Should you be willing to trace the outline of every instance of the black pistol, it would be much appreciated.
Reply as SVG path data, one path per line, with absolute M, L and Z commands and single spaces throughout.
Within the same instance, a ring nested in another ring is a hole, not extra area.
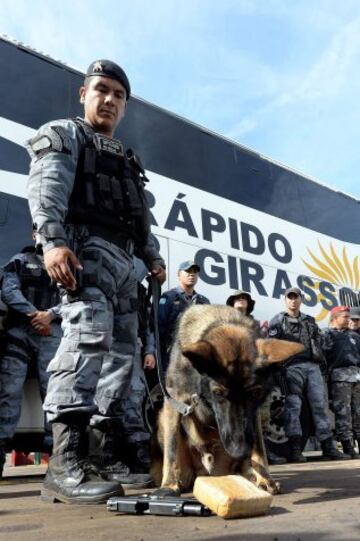
M 139 496 L 112 497 L 107 502 L 107 507 L 108 511 L 118 512 L 128 514 L 147 514 L 167 516 L 184 516 L 188 515 L 195 516 L 209 516 L 211 513 L 210 509 L 203 505 L 194 498 L 186 499 L 174 497 L 161 497 L 146 494 Z

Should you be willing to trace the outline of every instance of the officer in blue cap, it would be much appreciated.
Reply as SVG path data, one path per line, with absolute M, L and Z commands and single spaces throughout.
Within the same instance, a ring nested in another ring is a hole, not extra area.
M 210 304 L 209 299 L 195 291 L 195 287 L 198 281 L 200 269 L 199 265 L 193 260 L 188 260 L 181 263 L 178 268 L 178 286 L 163 293 L 160 299 L 159 306 L 159 332 L 160 336 L 162 360 L 165 370 L 168 366 L 171 348 L 173 343 L 177 320 L 181 313 L 188 307 L 194 304 Z
M 124 70 L 112 61 L 101 59 L 90 64 L 80 94 L 80 101 L 84 107 L 84 118 L 53 121 L 43 126 L 27 146 L 32 159 L 28 188 L 30 210 L 37 229 L 37 244 L 43 247 L 45 267 L 51 279 L 63 288 L 61 311 L 64 335 L 57 352 L 49 365 L 50 379 L 44 407 L 53 429 L 54 448 L 42 491 L 43 499 L 73 503 L 98 503 L 123 493 L 122 485 L 137 487 L 149 484 L 149 475 L 133 474 L 119 459 L 119 405 L 128 392 L 137 340 L 137 282 L 133 262 L 134 251 L 144 262 L 148 270 L 162 283 L 166 276 L 164 262 L 157 250 L 150 229 L 150 214 L 144 191 L 145 173 L 140 161 L 132 150 L 125 151 L 121 142 L 114 138 L 115 129 L 124 115 L 130 95 L 130 85 Z

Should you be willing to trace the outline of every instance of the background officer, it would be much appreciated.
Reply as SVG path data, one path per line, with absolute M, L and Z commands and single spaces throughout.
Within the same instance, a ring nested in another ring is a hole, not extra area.
M 163 282 L 166 276 L 163 262 L 150 235 L 150 214 L 144 191 L 145 173 L 137 156 L 130 150 L 125 152 L 121 143 L 112 136 L 125 111 L 130 94 L 130 84 L 124 71 L 116 64 L 107 60 L 97 60 L 89 66 L 84 83 L 80 90 L 80 102 L 84 105 L 85 119 L 58 120 L 42 126 L 28 146 L 32 159 L 28 188 L 31 214 L 37 226 L 37 243 L 43 246 L 45 264 L 50 277 L 67 290 L 62 299 L 63 337 L 56 355 L 49 365 L 50 377 L 48 391 L 44 406 L 53 429 L 54 449 L 42 491 L 42 498 L 67 502 L 94 503 L 106 501 L 109 496 L 123 493 L 120 483 L 139 485 L 144 478 L 134 475 L 119 459 L 116 451 L 120 402 L 129 387 L 137 338 L 137 283 L 133 260 L 133 252 L 142 259 L 151 273 Z M 91 464 L 87 461 L 88 450 L 86 439 L 88 425 L 90 429 Z
M 178 287 L 169 290 L 163 293 L 160 299 L 159 306 L 158 316 L 162 361 L 165 370 L 168 366 L 172 344 L 173 344 L 177 320 L 181 313 L 188 307 L 194 304 L 210 304 L 209 299 L 195 291 L 195 287 L 198 281 L 200 267 L 192 260 L 188 260 L 181 263 L 178 268 Z
M 330 311 L 330 327 L 325 331 L 331 340 L 332 346 L 326 353 L 330 380 L 330 392 L 332 399 L 332 407 L 335 417 L 335 429 L 337 438 L 341 441 L 344 452 L 354 458 L 359 458 L 354 449 L 353 436 L 360 444 L 360 336 L 348 328 L 350 315 L 348 306 L 337 306 Z
M 2 286 L 2 298 L 8 307 L 8 315 L 6 323 L 7 331 L 6 345 L 4 355 L 0 362 L 0 477 L 5 457 L 5 450 L 13 436 L 21 414 L 22 393 L 25 380 L 30 366 L 34 366 L 39 380 L 41 399 L 44 400 L 47 388 L 48 378 L 47 367 L 59 344 L 61 336 L 59 297 L 56 285 L 51 283 L 44 266 L 41 252 L 37 251 L 32 247 L 27 247 L 19 254 L 15 255 L 5 267 Z M 45 448 L 51 449 L 51 432 L 48 431 L 44 443 Z
M 349 320 L 349 329 L 355 332 L 360 335 L 360 307 L 351 307 L 349 311 L 349 315 L 350 319 Z
M 302 300 L 302 294 L 299 288 L 289 288 L 285 293 L 285 299 L 286 311 L 279 313 L 269 323 L 269 337 L 302 343 L 305 347 L 304 351 L 290 358 L 285 364 L 285 377 L 287 389 L 284 412 L 285 420 L 285 432 L 290 441 L 291 449 L 291 461 L 296 462 L 305 462 L 306 458 L 302 454 L 302 431 L 300 419 L 303 398 L 307 398 L 312 415 L 317 437 L 321 444 L 324 458 L 333 459 L 349 458 L 337 450 L 333 438 L 329 419 L 327 413 L 327 398 L 320 366 L 325 360 L 321 349 L 325 346 L 325 340 L 322 336 L 314 318 L 300 312 L 300 308 Z
M 254 301 L 249 293 L 242 290 L 237 290 L 231 295 L 227 298 L 226 304 L 235 308 L 241 312 L 246 316 L 253 318 L 252 313 L 254 309 L 255 305 L 255 301 Z

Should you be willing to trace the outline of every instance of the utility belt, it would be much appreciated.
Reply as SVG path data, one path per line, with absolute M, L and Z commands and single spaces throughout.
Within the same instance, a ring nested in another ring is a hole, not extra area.
M 107 241 L 116 245 L 121 249 L 125 251 L 131 256 L 133 255 L 134 251 L 134 241 L 127 236 L 121 233 L 112 231 L 106 227 L 100 225 L 86 224 L 86 228 L 91 236 L 97 236 Z

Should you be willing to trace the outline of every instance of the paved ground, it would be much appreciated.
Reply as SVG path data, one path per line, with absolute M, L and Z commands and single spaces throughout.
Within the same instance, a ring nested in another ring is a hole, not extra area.
M 4 479 L 0 484 L 0 541 L 15 541 L 71 540 L 82 541 L 109 541 L 120 539 L 124 541 L 193 540 L 202 541 L 347 541 L 360 539 L 360 461 L 328 462 L 316 461 L 300 465 L 285 465 L 272 468 L 274 476 L 281 481 L 284 493 L 275 498 L 270 513 L 263 517 L 225 521 L 215 516 L 200 518 L 188 517 L 180 518 L 119 515 L 110 513 L 102 506 L 85 507 L 47 504 L 40 501 L 40 477 Z M 39 472 L 41 467 L 27 467 L 26 471 Z M 23 469 L 16 468 L 16 474 L 22 473 Z

